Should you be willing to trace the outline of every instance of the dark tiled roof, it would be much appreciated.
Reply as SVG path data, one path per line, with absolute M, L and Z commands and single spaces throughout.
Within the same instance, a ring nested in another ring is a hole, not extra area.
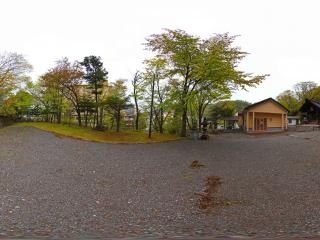
M 307 112 L 309 108 L 310 105 L 318 109 L 319 111 L 320 109 L 320 101 L 310 99 L 306 99 L 304 104 L 301 107 L 299 111 L 302 112 Z
M 265 99 L 261 101 L 255 103 L 246 107 L 247 108 L 244 108 L 243 112 L 249 111 L 248 110 L 251 108 L 264 103 L 270 101 L 274 102 L 277 105 L 282 108 L 287 112 L 289 112 L 289 110 L 277 101 L 272 98 L 268 98 L 266 99 Z
M 220 120 L 233 121 L 237 121 L 241 118 L 238 116 L 233 116 L 229 117 L 225 117 Z

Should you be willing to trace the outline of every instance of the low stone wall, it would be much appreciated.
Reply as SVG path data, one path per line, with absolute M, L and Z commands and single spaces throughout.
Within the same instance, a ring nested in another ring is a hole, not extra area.
M 318 131 L 320 129 L 320 125 L 312 124 L 301 124 L 303 125 L 290 126 L 288 127 L 289 131 L 305 132 L 312 131 Z

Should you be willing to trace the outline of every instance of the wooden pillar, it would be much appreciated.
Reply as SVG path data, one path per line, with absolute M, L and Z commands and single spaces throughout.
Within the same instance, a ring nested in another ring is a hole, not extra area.
M 249 129 L 249 112 L 247 112 L 246 115 L 246 130 L 248 133 Z
M 285 122 L 285 130 L 289 129 L 288 128 L 288 122 L 287 117 L 288 117 L 286 113 L 285 116 L 285 120 L 284 118 Z
M 284 130 L 284 114 L 281 114 L 281 129 Z
M 255 129 L 255 112 L 252 112 L 253 115 L 252 120 L 253 120 L 252 125 L 252 130 L 254 133 Z

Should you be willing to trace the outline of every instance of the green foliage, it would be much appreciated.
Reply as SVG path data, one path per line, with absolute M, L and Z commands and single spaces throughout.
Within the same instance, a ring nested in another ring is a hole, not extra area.
M 312 99 L 320 101 L 320 86 L 318 86 L 316 87 L 312 90 L 311 96 L 311 100 Z
M 299 111 L 299 110 L 305 101 L 307 99 L 311 99 L 320 100 L 320 87 L 318 87 L 316 83 L 311 81 L 307 81 L 305 82 L 300 82 L 294 85 L 293 88 L 295 90 L 287 90 L 279 94 L 276 99 L 285 107 L 289 110 L 289 114 L 292 115 L 297 115 Z
M 186 129 L 188 106 L 190 102 L 194 101 L 194 96 L 198 93 L 202 93 L 205 89 L 210 92 L 217 91 L 215 95 L 206 100 L 211 101 L 224 95 L 229 95 L 231 91 L 239 88 L 243 89 L 255 86 L 260 83 L 265 79 L 266 75 L 254 76 L 251 74 L 245 73 L 237 69 L 238 63 L 248 54 L 241 51 L 239 47 L 232 47 L 235 37 L 227 34 L 218 34 L 211 38 L 202 40 L 199 37 L 193 36 L 181 30 L 171 30 L 167 29 L 164 33 L 151 35 L 147 40 L 146 47 L 157 54 L 157 59 L 165 59 L 165 68 L 169 78 L 172 91 L 171 97 L 175 100 L 182 110 L 181 136 L 186 136 Z
M 103 64 L 100 57 L 94 56 L 89 56 L 84 58 L 83 62 L 79 62 L 84 67 L 86 72 L 84 76 L 84 80 L 85 78 L 89 85 L 89 86 L 92 90 L 93 95 L 94 93 L 95 99 L 95 103 L 96 125 L 94 125 L 98 128 L 102 128 L 102 121 L 101 117 L 99 123 L 99 108 L 100 104 L 98 96 L 102 94 L 102 88 L 107 79 L 108 72 L 104 69 Z
M 233 100 L 230 100 L 226 101 L 221 101 L 216 103 L 212 105 L 211 104 L 208 111 L 209 113 L 209 118 L 216 122 L 217 121 L 222 119 L 223 118 L 234 116 L 237 112 L 242 112 L 244 108 L 250 105 L 250 103 L 245 101 L 239 100 L 231 101 Z
M 66 137 L 99 142 L 116 143 L 145 143 L 160 142 L 174 140 L 178 140 L 179 138 L 173 135 L 155 134 L 153 136 L 150 140 L 146 133 L 140 132 L 123 132 L 115 133 L 117 132 L 97 131 L 90 129 L 92 128 L 88 128 L 77 126 L 72 126 L 60 124 L 55 124 L 43 122 L 30 122 L 26 123 L 20 123 L 16 125 L 21 126 L 30 126 L 38 128 L 47 131 L 54 132 L 59 138 Z
M 2 100 L 0 108 L 0 116 L 13 117 L 16 115 L 16 111 L 14 107 L 15 100 L 13 95 L 9 96 L 3 100 Z
M 148 105 L 149 119 L 151 118 L 152 125 L 157 132 L 164 133 L 164 125 L 171 112 L 172 102 L 170 98 L 171 89 L 168 83 L 168 73 L 166 67 L 166 60 L 158 57 L 145 61 L 146 69 L 142 76 L 144 82 L 143 86 L 146 88 L 145 94 L 145 98 Z M 151 125 L 149 122 L 149 129 L 151 129 Z
M 0 55 L 0 114 L 6 116 L 11 116 L 16 113 L 13 104 L 15 100 L 12 96 L 13 92 L 19 88 L 21 84 L 26 82 L 29 78 L 28 74 L 32 69 L 32 67 L 24 57 L 23 55 L 15 53 L 4 53 Z
M 235 114 L 236 112 L 241 113 L 244 109 L 245 108 L 250 105 L 251 105 L 251 103 L 243 100 L 234 100 L 233 102 L 235 106 Z
M 15 53 L 2 53 L 4 54 L 0 54 L 0 95 L 10 93 L 10 92 L 18 87 L 20 83 L 26 82 L 29 78 L 30 77 L 26 74 L 29 73 L 32 69 L 32 67 L 24 57 L 23 55 Z
M 304 99 L 311 99 L 312 97 L 313 90 L 317 87 L 317 85 L 316 83 L 311 81 L 306 81 L 308 82 L 300 82 L 294 85 L 294 90 L 296 97 L 300 103 L 302 103 L 306 100 Z
M 277 101 L 289 110 L 289 115 L 296 115 L 298 112 L 301 106 L 301 104 L 297 98 L 294 92 L 290 90 L 286 90 L 277 96 Z
M 23 90 L 20 90 L 15 94 L 14 99 L 15 100 L 14 105 L 15 110 L 18 116 L 29 115 L 32 111 L 32 109 L 34 106 L 35 101 L 33 96 L 29 93 Z
M 81 66 L 76 62 L 72 63 L 71 64 L 67 58 L 63 58 L 57 62 L 55 67 L 51 69 L 45 74 L 42 77 L 43 83 L 47 88 L 56 91 L 58 94 L 55 96 L 62 96 L 66 98 L 71 104 L 73 108 L 77 113 L 78 123 L 81 127 L 80 92 L 81 88 L 82 80 L 84 74 L 81 69 Z
M 140 114 L 141 116 L 140 103 L 142 99 L 143 101 L 143 93 L 144 91 L 142 81 L 142 77 L 140 72 L 138 71 L 136 71 L 133 78 L 131 82 L 133 89 L 133 91 L 130 97 L 133 97 L 135 108 L 135 130 L 137 131 L 139 130 L 140 122 Z
M 106 98 L 105 103 L 107 111 L 113 116 L 116 121 L 116 131 L 119 132 L 120 130 L 121 111 L 128 107 L 129 96 L 126 95 L 126 92 L 127 88 L 125 85 L 125 81 L 123 80 L 117 80 L 116 82 L 111 85 L 111 88 L 109 93 L 107 97 Z
M 94 56 L 88 56 L 84 58 L 83 62 L 80 62 L 81 65 L 84 66 L 86 73 L 84 77 L 94 90 L 96 90 L 102 87 L 104 81 L 106 81 L 108 73 L 104 68 L 100 57 Z
M 154 57 L 145 61 L 145 69 L 142 73 L 137 72 L 132 83 L 134 89 L 132 96 L 135 102 L 136 116 L 136 127 L 146 128 L 146 117 L 139 118 L 139 114 L 149 114 L 150 124 L 149 129 L 152 128 L 161 133 L 168 131 L 175 133 L 180 130 L 180 136 L 186 136 L 187 124 L 191 127 L 200 123 L 206 112 L 209 105 L 222 100 L 229 99 L 234 90 L 255 86 L 261 83 L 267 75 L 254 76 L 239 69 L 238 65 L 247 54 L 238 47 L 233 46 L 236 37 L 228 34 L 216 34 L 205 40 L 181 30 L 173 30 L 167 29 L 159 34 L 154 34 L 146 39 L 145 47 L 155 53 Z M 123 80 L 119 80 L 107 88 L 107 81 L 108 73 L 104 67 L 101 58 L 97 56 L 86 56 L 81 63 L 70 63 L 67 58 L 60 59 L 55 66 L 42 75 L 36 84 L 28 83 L 24 92 L 17 92 L 19 84 L 27 79 L 26 73 L 32 69 L 21 54 L 2 54 L 0 58 L 0 114 L 23 115 L 28 112 L 41 113 L 45 121 L 56 122 L 61 122 L 61 117 L 65 116 L 64 122 L 76 122 L 71 119 L 76 111 L 79 126 L 84 117 L 86 127 L 92 119 L 93 127 L 102 128 L 102 123 L 105 119 L 104 110 L 109 113 L 108 117 L 116 121 L 117 131 L 120 130 L 122 114 L 128 106 L 129 98 L 126 93 L 126 87 Z M 229 115 L 239 108 L 236 102 L 224 107 L 219 114 Z M 313 84 L 304 84 L 296 87 L 306 96 L 305 85 L 307 90 Z M 84 79 L 88 84 L 89 92 L 85 91 L 83 84 Z M 316 90 L 312 94 L 317 95 Z
M 181 119 L 179 115 L 173 115 L 168 118 L 164 126 L 164 129 L 165 127 L 167 133 L 175 135 L 178 135 L 181 131 Z

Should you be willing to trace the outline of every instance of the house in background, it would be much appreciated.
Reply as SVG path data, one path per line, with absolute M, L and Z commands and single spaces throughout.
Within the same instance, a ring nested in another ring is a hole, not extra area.
M 134 129 L 134 124 L 135 108 L 132 106 L 131 106 L 123 110 L 122 111 L 123 115 L 123 119 L 126 127 L 128 129 Z
M 298 116 L 289 116 L 287 117 L 288 121 L 288 126 L 296 126 L 300 124 L 300 117 Z
M 253 133 L 254 132 L 276 132 L 283 131 L 287 130 L 288 126 L 287 116 L 288 114 L 288 109 L 272 98 L 268 98 L 266 99 L 248 106 L 243 110 L 242 116 L 242 120 L 243 121 L 239 122 L 243 129 L 247 132 Z
M 221 119 L 223 122 L 223 129 L 228 129 L 232 130 L 239 129 L 239 124 L 238 124 L 240 119 L 242 118 L 242 114 L 241 113 L 237 113 L 233 116 L 229 117 L 225 117 Z
M 301 107 L 299 111 L 302 114 L 303 124 L 320 124 L 320 101 L 318 101 L 310 99 L 306 99 L 304 104 Z

